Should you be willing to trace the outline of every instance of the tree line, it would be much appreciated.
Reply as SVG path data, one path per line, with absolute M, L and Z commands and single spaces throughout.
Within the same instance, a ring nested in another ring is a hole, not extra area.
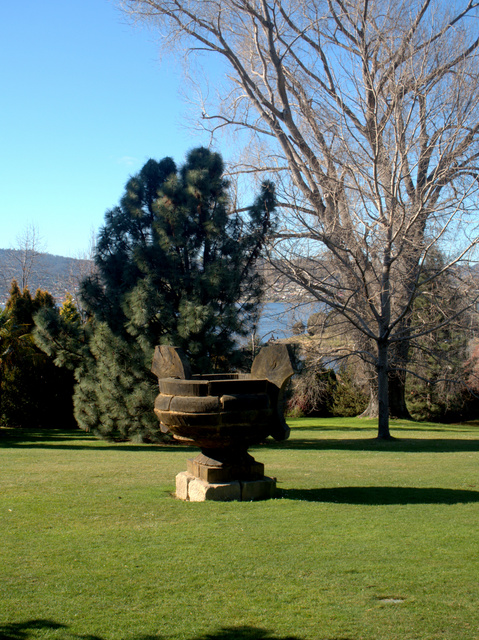
M 14 281 L 6 307 L 0 315 L 0 412 L 2 424 L 52 427 L 78 425 L 83 429 L 109 439 L 161 440 L 162 434 L 152 410 L 157 383 L 149 368 L 156 344 L 173 344 L 183 348 L 197 372 L 249 369 L 252 354 L 237 345 L 237 338 L 254 332 L 266 283 L 256 267 L 276 239 L 278 227 L 277 203 L 273 183 L 264 181 L 253 204 L 242 211 L 235 210 L 221 155 L 200 147 L 190 152 L 184 166 L 178 168 L 171 158 L 148 161 L 137 175 L 129 179 L 119 205 L 107 212 L 95 246 L 95 271 L 82 279 L 77 303 L 69 296 L 60 308 L 48 292 L 38 290 L 34 297 Z M 446 257 L 432 250 L 421 275 L 427 283 L 415 298 L 411 316 L 411 340 L 404 396 L 408 417 L 433 420 L 464 419 L 478 411 L 477 317 L 472 305 L 465 305 L 465 288 L 458 285 L 471 274 L 443 269 Z M 308 339 L 299 335 L 298 373 L 290 395 L 289 410 L 294 415 L 369 415 L 371 380 L 368 360 L 358 354 L 356 329 L 333 305 L 310 317 L 307 328 L 295 328 L 298 335 L 307 329 Z M 284 268 L 275 261 L 270 264 L 280 275 Z M 320 270 L 327 273 L 330 267 L 325 261 Z M 455 313 L 463 306 L 469 306 L 469 312 Z

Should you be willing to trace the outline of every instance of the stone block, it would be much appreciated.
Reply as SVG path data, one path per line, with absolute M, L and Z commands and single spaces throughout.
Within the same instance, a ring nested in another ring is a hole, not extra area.
M 189 473 L 185 472 L 179 472 L 176 477 L 176 498 L 183 500 L 188 500 L 188 488 L 190 481 L 194 478 Z
M 253 501 L 270 499 L 274 497 L 276 489 L 276 478 L 264 477 L 258 480 L 244 481 L 236 481 L 224 483 L 210 483 L 198 478 L 187 472 L 182 472 L 176 475 L 176 498 L 186 501 L 199 502 L 208 500 L 223 501 Z
M 211 484 L 222 484 L 232 482 L 238 480 L 250 480 L 262 478 L 264 475 L 264 464 L 256 461 L 250 457 L 247 460 L 224 464 L 210 465 L 202 463 L 196 458 L 187 460 L 187 471 L 192 475 Z
M 208 500 L 225 501 L 241 501 L 241 486 L 239 481 L 227 483 L 217 484 L 208 483 L 198 478 L 193 478 L 188 485 L 188 495 L 190 501 L 204 501 Z
M 205 434 L 210 435 L 207 430 L 208 427 L 213 427 L 213 434 L 218 433 L 216 428 L 220 423 L 220 413 L 194 413 L 188 414 L 170 411 L 161 411 L 156 408 L 154 410 L 156 415 L 159 419 L 164 424 L 170 427 L 178 427 L 182 429 L 180 434 L 190 438 L 190 431 L 200 428 L 200 434 Z
M 245 379 L 237 379 L 232 381 L 226 379 L 210 380 L 208 394 L 221 397 L 225 395 L 237 395 L 265 393 L 267 388 L 267 381 L 264 379 L 262 380 L 247 378 Z
M 189 379 L 186 380 L 169 378 L 165 378 L 163 379 L 159 379 L 159 387 L 160 393 L 167 395 L 180 396 L 204 396 L 208 395 L 208 388 L 209 384 L 208 381 L 193 381 Z
M 241 498 L 242 501 L 250 501 L 270 499 L 274 497 L 276 489 L 276 480 L 269 477 L 264 477 L 259 480 L 245 481 L 241 482 L 242 491 Z

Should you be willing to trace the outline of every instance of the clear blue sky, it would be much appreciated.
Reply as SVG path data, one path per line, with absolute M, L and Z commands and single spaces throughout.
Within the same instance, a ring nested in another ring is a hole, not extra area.
M 131 27 L 110 0 L 24 0 L 3 3 L 0 15 L 0 39 L 2 54 L 0 70 L 0 248 L 15 248 L 17 237 L 30 225 L 35 225 L 49 253 L 75 257 L 88 248 L 92 229 L 97 231 L 102 224 L 105 211 L 117 204 L 129 176 L 137 172 L 149 157 L 160 159 L 168 154 L 181 164 L 187 150 L 206 142 L 185 129 L 185 107 L 177 93 L 182 81 L 181 69 L 172 62 L 160 63 L 152 35 L 146 31 Z

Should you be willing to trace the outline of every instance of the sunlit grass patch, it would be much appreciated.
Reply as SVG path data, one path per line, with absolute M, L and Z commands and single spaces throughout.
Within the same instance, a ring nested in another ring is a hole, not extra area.
M 184 503 L 171 497 L 177 475 L 195 451 L 185 447 L 114 444 L 98 441 L 81 432 L 16 432 L 0 429 L 0 574 L 0 636 L 10 640 L 31 638 L 117 640 L 237 640 L 270 639 L 327 640 L 348 638 L 352 640 L 457 638 L 476 639 L 479 620 L 477 604 L 479 493 L 479 428 L 474 424 L 445 426 L 401 422 L 391 425 L 396 442 L 377 443 L 373 421 L 300 419 L 291 421 L 291 440 L 282 444 L 270 442 L 251 451 L 278 480 L 278 499 L 257 503 Z

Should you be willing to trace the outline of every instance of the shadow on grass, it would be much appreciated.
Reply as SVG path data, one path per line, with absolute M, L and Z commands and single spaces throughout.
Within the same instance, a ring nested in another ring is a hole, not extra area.
M 465 432 L 478 433 L 478 429 L 477 425 L 469 424 L 455 424 L 451 425 L 445 424 L 440 426 L 430 423 L 418 423 L 420 422 L 407 425 L 402 424 L 398 426 L 391 424 L 390 428 L 392 435 L 397 435 L 398 433 L 411 431 L 416 432 L 431 432 L 444 433 Z M 319 432 L 334 432 L 365 433 L 369 431 L 377 432 L 377 423 L 369 425 L 349 426 L 339 426 L 323 424 L 314 426 L 292 426 L 292 433 L 304 431 Z
M 53 630 L 66 629 L 65 625 L 49 620 L 36 619 L 27 621 L 2 625 L 0 625 L 0 638 L 3 640 L 25 640 L 36 637 L 38 631 L 42 632 L 47 629 Z
M 68 440 L 95 440 L 94 436 L 79 429 L 79 428 L 66 429 L 50 428 L 52 429 L 42 428 L 14 427 L 0 427 L 0 441 L 22 441 L 26 440 L 30 441 L 43 440 L 55 441 Z
M 345 438 L 321 438 L 319 432 L 317 438 L 305 438 L 297 437 L 295 432 L 303 430 L 295 427 L 289 440 L 282 442 L 276 442 L 271 439 L 259 447 L 266 446 L 273 449 L 292 450 L 310 450 L 325 451 L 332 450 L 359 451 L 437 453 L 448 452 L 479 452 L 479 439 L 455 438 L 396 438 L 388 441 L 365 437 Z M 78 429 L 72 430 L 8 429 L 0 428 L 0 448 L 36 448 L 66 450 L 105 450 L 145 452 L 158 451 L 181 452 L 198 452 L 198 447 L 180 443 L 170 444 L 158 444 L 108 443 Z M 352 431 L 348 428 L 344 428 L 345 432 Z M 343 429 L 333 429 L 339 431 Z
M 315 502 L 353 504 L 362 505 L 397 505 L 420 504 L 462 504 L 479 502 L 479 491 L 435 488 L 400 487 L 374 487 L 348 487 L 305 489 L 279 489 L 276 497 L 285 499 Z
M 32 640 L 37 637 L 44 637 L 45 630 L 64 630 L 62 637 L 69 640 L 107 640 L 100 636 L 69 633 L 66 625 L 47 620 L 36 619 L 12 624 L 0 625 L 0 640 Z M 278 636 L 267 630 L 248 626 L 222 628 L 215 632 L 191 638 L 191 640 L 301 640 L 300 636 Z M 129 635 L 123 640 L 167 640 L 163 636 L 155 634 Z M 353 640 L 346 638 L 332 638 L 328 640 Z
M 10 429 L 0 428 L 0 448 L 32 448 L 66 450 L 94 450 L 137 451 L 150 451 L 161 450 L 190 452 L 199 450 L 195 447 L 180 443 L 170 444 L 136 444 L 129 442 L 108 442 L 77 429 L 71 430 L 43 429 Z
M 281 636 L 271 635 L 271 631 L 248 626 L 223 628 L 213 633 L 209 633 L 190 639 L 193 640 L 301 640 L 299 636 Z
M 320 451 L 333 450 L 360 451 L 395 452 L 439 453 L 444 452 L 479 452 L 479 439 L 441 438 L 395 438 L 391 440 L 379 440 L 375 438 L 329 438 L 323 439 L 319 438 L 297 438 L 293 436 L 290 440 L 278 443 L 271 442 L 271 448 L 278 448 L 289 450 L 316 450 Z

